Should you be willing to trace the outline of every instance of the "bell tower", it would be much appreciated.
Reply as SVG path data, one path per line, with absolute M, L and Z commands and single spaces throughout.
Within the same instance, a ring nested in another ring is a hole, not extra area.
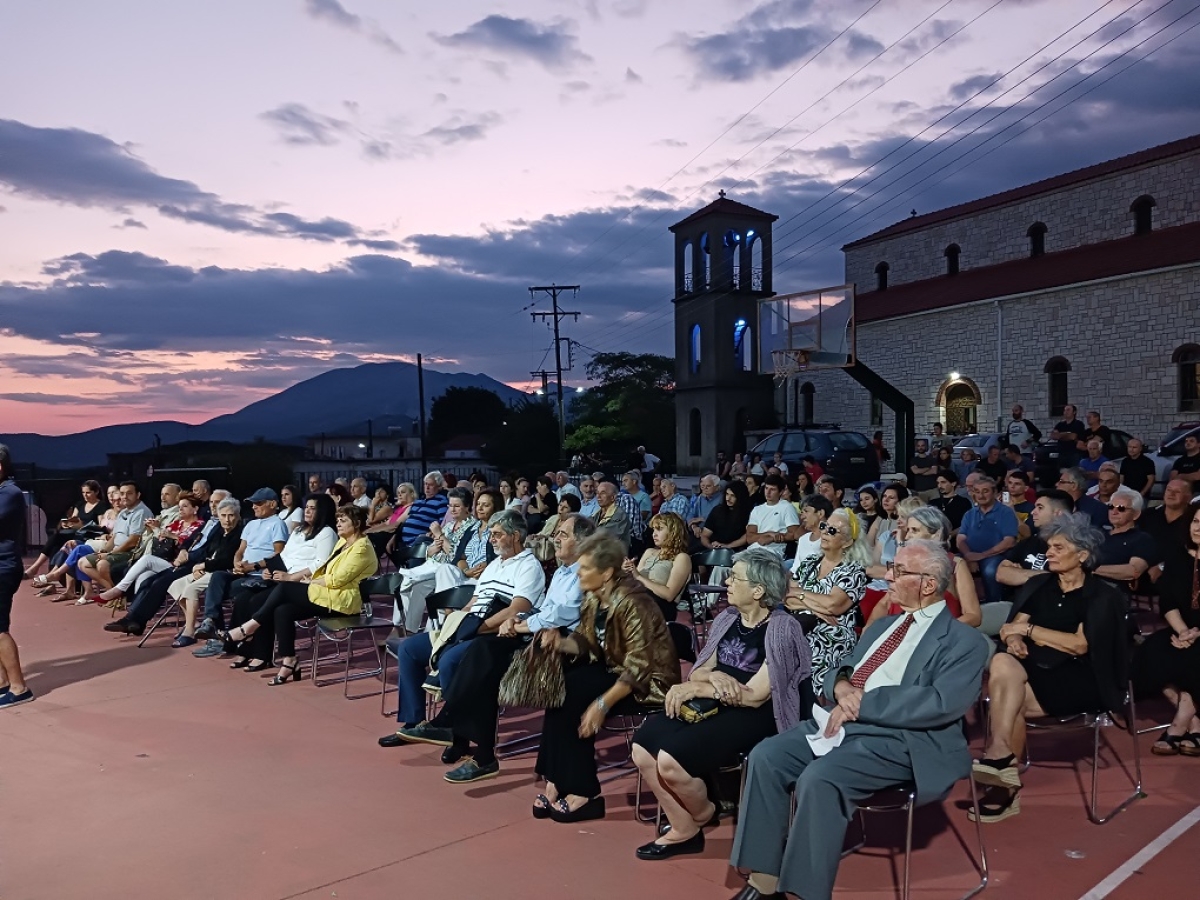
M 717 199 L 669 228 L 674 236 L 675 262 L 676 434 L 679 471 L 693 474 L 714 467 L 718 450 L 731 454 L 745 449 L 744 433 L 748 428 L 768 426 L 774 422 L 774 396 L 770 376 L 759 374 L 758 347 L 758 300 L 772 296 L 772 224 L 778 217 L 730 199 L 721 191 Z

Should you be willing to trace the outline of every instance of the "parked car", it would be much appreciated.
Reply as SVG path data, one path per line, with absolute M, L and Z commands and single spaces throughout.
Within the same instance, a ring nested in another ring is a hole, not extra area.
M 858 432 L 841 430 L 835 426 L 810 426 L 782 430 L 766 437 L 749 451 L 761 454 L 765 463 L 769 462 L 776 451 L 781 452 L 783 461 L 795 472 L 805 456 L 812 456 L 826 473 L 838 479 L 847 488 L 847 493 L 861 485 L 878 480 L 880 476 L 878 456 L 867 437 Z
M 1073 454 L 1063 454 L 1058 441 L 1047 439 L 1039 443 L 1035 449 L 1035 479 L 1040 487 L 1047 489 L 1053 488 L 1062 469 L 1077 465 L 1078 461 L 1087 455 L 1082 451 L 1077 451 Z M 1110 429 L 1110 440 L 1106 455 L 1109 460 L 1117 461 L 1126 455 L 1128 443 L 1134 436 L 1124 430 Z
M 953 450 L 953 459 L 958 460 L 963 449 L 971 449 L 980 459 L 985 459 L 991 447 L 996 446 L 1004 447 L 1007 443 L 1007 434 L 995 433 L 979 433 L 956 438 Z

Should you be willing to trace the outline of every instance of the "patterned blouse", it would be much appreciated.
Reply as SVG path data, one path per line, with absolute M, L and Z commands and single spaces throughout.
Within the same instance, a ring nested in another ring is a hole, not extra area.
M 793 576 L 803 591 L 829 595 L 835 586 L 845 592 L 851 600 L 851 606 L 836 619 L 836 624 L 829 624 L 820 619 L 806 632 L 812 651 L 812 681 L 814 693 L 820 695 L 827 672 L 853 650 L 857 640 L 856 627 L 859 623 L 859 604 L 866 590 L 868 579 L 864 569 L 860 564 L 843 559 L 827 576 L 820 577 L 820 568 L 823 557 L 818 555 L 800 563 Z M 805 614 L 789 610 L 803 619 Z

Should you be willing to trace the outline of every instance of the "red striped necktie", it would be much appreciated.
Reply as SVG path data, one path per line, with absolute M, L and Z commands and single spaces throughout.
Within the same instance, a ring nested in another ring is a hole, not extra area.
M 862 689 L 871 675 L 886 662 L 891 655 L 900 645 L 914 621 L 914 614 L 910 612 L 906 614 L 902 622 L 882 644 L 865 660 L 858 667 L 854 672 L 850 680 L 853 687 Z

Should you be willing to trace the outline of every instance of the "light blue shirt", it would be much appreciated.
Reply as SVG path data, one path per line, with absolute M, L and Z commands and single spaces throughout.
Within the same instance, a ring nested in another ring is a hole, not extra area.
M 275 514 L 264 518 L 256 518 L 246 523 L 242 532 L 242 540 L 247 544 L 242 558 L 245 563 L 255 563 L 275 555 L 274 542 L 286 543 L 289 536 L 289 528 Z
M 685 525 L 687 521 L 688 503 L 688 499 L 677 492 L 669 499 L 663 502 L 659 510 L 659 514 L 674 513 L 684 520 Z
M 594 518 L 599 509 L 598 499 L 594 497 L 591 499 L 582 501 L 581 506 L 580 515 L 591 518 Z
M 560 566 L 555 572 L 542 601 L 535 612 L 525 621 L 527 625 L 533 633 L 550 628 L 571 627 L 579 621 L 582 592 L 579 585 L 578 573 L 579 561 L 569 566 Z
M 717 490 L 712 497 L 707 497 L 702 493 L 698 492 L 692 499 L 688 511 L 687 520 L 699 519 L 703 522 L 707 521 L 709 514 L 719 505 L 724 502 L 724 490 Z

